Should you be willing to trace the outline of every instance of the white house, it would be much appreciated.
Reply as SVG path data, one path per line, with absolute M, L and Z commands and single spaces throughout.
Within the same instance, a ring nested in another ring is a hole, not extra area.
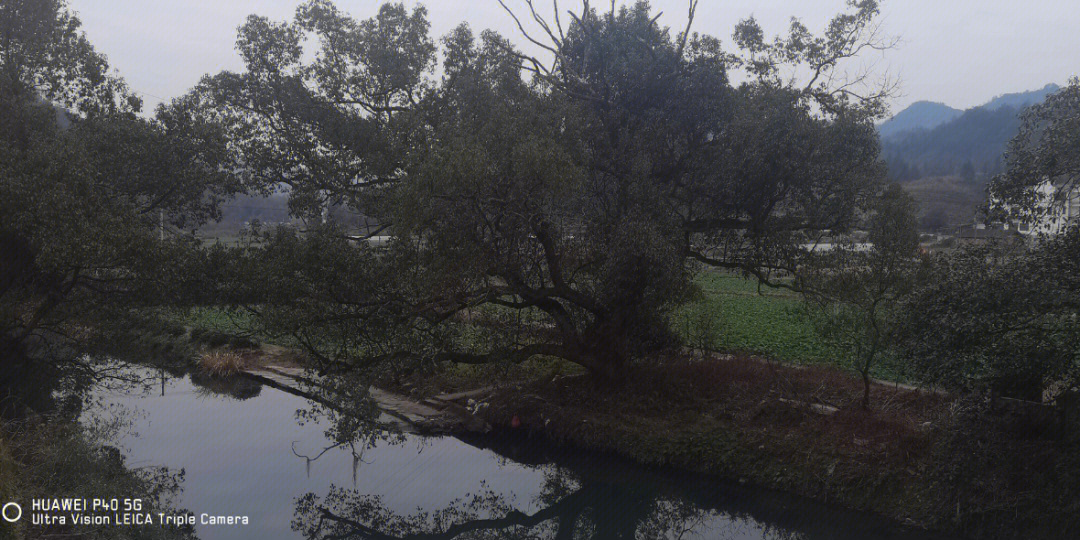
M 1033 189 L 1037 198 L 1035 211 L 1028 222 L 1015 221 L 999 226 L 1005 230 L 1013 230 L 1030 237 L 1042 235 L 1055 235 L 1065 230 L 1071 225 L 1080 221 L 1080 180 L 1068 180 L 1064 178 L 1052 180 L 1045 180 Z M 976 227 L 982 229 L 986 225 L 978 225 Z
M 1029 223 L 1018 224 L 1018 229 L 1021 233 L 1032 236 L 1044 234 L 1053 235 L 1060 233 L 1080 219 L 1080 185 L 1074 180 L 1059 179 L 1054 181 L 1046 180 L 1034 189 L 1039 198 L 1040 211 L 1036 213 L 1036 217 Z

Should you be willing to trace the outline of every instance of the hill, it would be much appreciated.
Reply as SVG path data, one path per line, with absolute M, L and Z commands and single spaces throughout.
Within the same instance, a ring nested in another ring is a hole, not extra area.
M 963 112 L 941 103 L 925 101 L 919 101 L 909 106 L 888 120 L 878 126 L 879 135 L 883 138 L 890 137 L 915 130 L 924 129 L 931 129 L 949 121 L 960 115 Z
M 1001 171 L 1003 166 L 1002 156 L 1008 142 L 1017 132 L 1020 126 L 1019 109 L 1008 106 L 1002 106 L 996 109 L 978 108 L 968 110 L 955 119 L 930 130 L 912 131 L 882 140 L 882 154 L 888 164 L 892 178 L 900 182 L 933 176 L 959 176 L 968 181 L 984 181 Z
M 909 107 L 879 127 L 882 143 L 882 154 L 889 167 L 891 179 L 903 182 L 929 177 L 958 176 L 969 182 L 984 182 L 1001 171 L 1003 166 L 1002 157 L 1008 143 L 1017 132 L 1020 124 L 1019 116 L 1026 107 L 1043 101 L 1050 94 L 1061 88 L 1055 84 L 1049 84 L 1037 90 L 1001 95 L 980 106 L 960 112 L 938 103 L 920 102 Z M 924 126 L 906 130 L 901 128 L 920 123 Z M 932 127 L 927 126 L 946 118 Z
M 1062 88 L 1056 84 L 1050 83 L 1040 89 L 1024 92 L 1006 94 L 996 97 L 980 107 L 992 110 L 1004 107 L 1010 107 L 1022 109 L 1034 104 L 1043 102 L 1047 96 L 1056 92 Z

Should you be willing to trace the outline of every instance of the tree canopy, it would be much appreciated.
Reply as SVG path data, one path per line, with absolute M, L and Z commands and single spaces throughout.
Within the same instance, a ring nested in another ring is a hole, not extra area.
M 690 293 L 692 271 L 703 264 L 743 270 L 767 279 L 794 268 L 806 242 L 850 228 L 884 176 L 872 120 L 881 114 L 886 89 L 861 94 L 854 90 L 865 78 L 843 79 L 838 64 L 868 48 L 885 46 L 876 30 L 876 2 L 855 2 L 817 38 L 796 21 L 787 36 L 768 42 L 752 19 L 742 22 L 735 35 L 741 54 L 724 53 L 718 39 L 684 30 L 673 36 L 644 1 L 603 13 L 589 6 L 550 23 L 527 2 L 527 16 L 508 8 L 525 38 L 551 54 L 548 62 L 522 54 L 507 39 L 487 30 L 478 37 L 464 24 L 443 38 L 439 61 L 423 9 L 385 3 L 374 18 L 357 22 L 324 0 L 300 5 L 293 20 L 279 23 L 253 16 L 241 27 L 237 43 L 246 71 L 212 76 L 168 108 L 172 115 L 221 125 L 231 143 L 221 167 L 268 191 L 287 186 L 293 210 L 312 224 L 302 233 L 272 232 L 246 248 L 247 268 L 282 269 L 305 244 L 327 247 L 311 254 L 345 266 L 330 274 L 300 273 L 282 295 L 260 287 L 236 303 L 269 316 L 274 331 L 296 336 L 332 335 L 346 339 L 304 339 L 325 366 L 365 365 L 386 358 L 470 362 L 519 361 L 540 354 L 579 363 L 604 380 L 615 380 L 631 359 L 672 342 L 666 322 L 670 310 Z M 365 217 L 392 241 L 378 250 L 322 217 L 329 205 L 344 206 Z M 745 69 L 752 79 L 736 86 L 729 78 L 733 69 Z M 789 75 L 811 66 L 806 81 Z
M 1005 155 L 1006 171 L 994 179 L 990 186 L 992 210 L 1011 218 L 1029 221 L 1051 211 L 1057 211 L 1080 182 L 1080 80 L 1074 78 L 1068 86 L 1047 97 L 1045 102 L 1032 106 L 1022 114 L 1020 128 L 1009 144 Z M 1053 182 L 1058 190 L 1050 196 L 1039 189 L 1045 182 Z
M 194 251 L 191 242 L 180 237 L 160 238 L 164 226 L 187 226 L 215 217 L 220 199 L 240 189 L 233 176 L 219 167 L 221 159 L 213 154 L 224 146 L 216 125 L 179 119 L 173 112 L 151 120 L 136 115 L 141 103 L 109 69 L 105 58 L 94 51 L 80 30 L 80 23 L 62 1 L 20 0 L 0 5 L 0 159 L 0 249 L 5 254 L 0 270 L 0 354 L 17 359 L 43 356 L 46 344 L 53 347 L 48 356 L 69 357 L 82 346 L 106 336 L 108 326 L 123 327 L 131 306 L 176 302 L 186 280 L 181 262 Z M 14 361 L 2 380 L 5 389 L 34 370 L 49 372 L 50 362 L 35 366 Z

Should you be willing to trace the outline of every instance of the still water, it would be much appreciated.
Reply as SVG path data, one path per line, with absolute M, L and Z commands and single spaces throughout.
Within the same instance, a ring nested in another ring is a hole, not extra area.
M 109 407 L 127 410 L 133 426 L 120 445 L 131 466 L 162 466 L 186 470 L 180 506 L 196 514 L 249 516 L 248 526 L 195 526 L 200 538 L 276 539 L 313 537 L 390 538 L 672 538 L 695 539 L 936 539 L 941 537 L 901 528 L 888 522 L 794 497 L 670 472 L 634 466 L 614 459 L 564 452 L 522 439 L 405 436 L 403 440 L 381 442 L 368 449 L 332 446 L 320 421 L 300 421 L 296 411 L 311 409 L 307 400 L 269 387 L 209 388 L 186 377 L 164 377 L 154 391 L 112 389 L 101 396 Z M 304 504 L 303 496 L 316 497 L 316 505 Z

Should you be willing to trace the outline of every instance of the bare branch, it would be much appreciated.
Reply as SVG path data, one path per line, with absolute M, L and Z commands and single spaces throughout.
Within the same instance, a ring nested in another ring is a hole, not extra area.
M 685 28 L 680 37 L 680 40 L 676 56 L 681 58 L 683 54 L 691 29 L 694 20 L 698 2 L 698 0 L 690 0 L 688 14 L 688 20 Z
M 528 32 L 519 18 L 506 4 L 503 0 L 497 0 L 498 2 L 503 8 L 513 19 L 519 30 L 526 39 L 535 45 L 558 56 L 558 51 L 551 46 L 543 43 L 532 37 Z

